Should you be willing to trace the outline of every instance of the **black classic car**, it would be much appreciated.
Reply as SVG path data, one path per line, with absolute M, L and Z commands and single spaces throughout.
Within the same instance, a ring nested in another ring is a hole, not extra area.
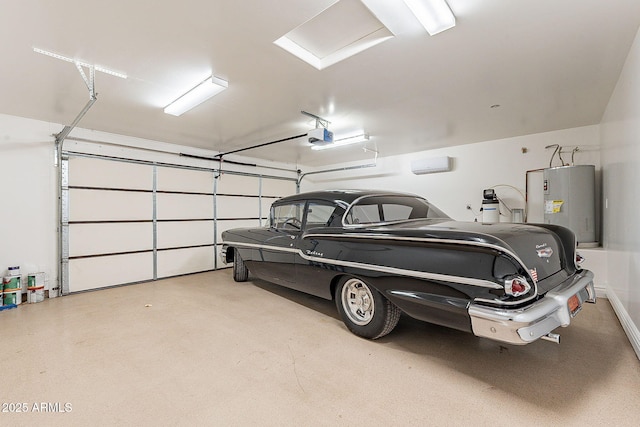
M 561 326 L 567 326 L 586 302 L 595 302 L 593 273 L 580 267 L 581 257 L 576 251 L 575 235 L 569 229 L 552 225 L 458 222 L 453 220 L 423 198 L 409 194 L 354 190 L 312 192 L 283 198 L 272 204 L 269 226 L 261 228 L 232 229 L 223 233 L 223 258 L 233 265 L 234 281 L 247 281 L 249 272 L 259 278 L 327 299 L 334 299 L 344 323 L 356 335 L 372 339 L 380 338 L 392 331 L 403 313 L 414 318 L 512 344 L 525 344 L 541 338 L 559 342 L 559 336 L 551 332 Z

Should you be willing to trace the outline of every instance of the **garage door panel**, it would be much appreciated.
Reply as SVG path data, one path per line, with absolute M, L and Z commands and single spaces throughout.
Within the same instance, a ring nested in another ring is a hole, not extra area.
M 117 221 L 152 220 L 152 193 L 124 191 L 114 191 L 79 189 L 69 189 L 69 221 Z
M 225 196 L 217 196 L 217 219 L 236 218 L 259 218 L 259 198 L 251 197 Z
M 276 198 L 292 195 L 296 193 L 296 187 L 295 182 L 291 181 L 266 178 L 262 178 L 262 194 L 265 196 L 273 196 Z
M 90 224 L 72 224 L 69 228 L 70 257 L 79 256 L 115 253 L 145 250 L 149 250 L 153 249 L 153 225 L 150 221 L 149 223 L 112 223 Z
M 152 252 L 145 253 L 75 259 L 69 260 L 69 291 L 74 292 L 94 289 L 128 283 L 153 280 L 153 256 Z
M 213 193 L 214 183 L 214 176 L 212 172 L 199 171 L 195 170 L 181 169 L 166 167 L 158 167 L 157 172 L 157 191 L 171 191 L 197 193 Z
M 101 159 L 74 157 L 69 160 L 69 186 L 97 187 L 98 188 L 118 188 L 148 190 L 152 190 L 153 186 L 153 167 L 149 165 L 145 165 L 132 163 L 120 162 L 115 166 L 114 162 L 106 161 Z
M 219 257 L 221 249 L 221 234 L 228 229 L 260 226 L 259 215 L 268 220 L 270 204 L 280 197 L 295 193 L 295 182 L 260 177 L 224 174 L 216 180 L 212 171 L 146 164 L 103 158 L 92 158 L 71 155 L 69 162 L 68 233 L 68 240 L 69 270 L 67 289 L 74 292 L 210 270 L 228 267 Z M 154 252 L 154 226 L 156 247 Z
M 190 248 L 182 249 L 158 251 L 157 255 L 158 263 L 157 272 L 159 278 L 204 271 L 214 270 L 214 246 L 208 246 L 206 247 Z
M 157 225 L 157 244 L 159 249 L 210 244 L 214 244 L 214 226 L 213 221 L 183 221 L 181 222 L 159 222 Z
M 273 202 L 274 202 L 279 199 L 275 198 L 272 198 L 264 197 L 261 199 L 262 213 L 262 217 L 265 218 L 269 218 L 270 209 Z
M 217 189 L 218 194 L 250 195 L 258 196 L 260 189 L 260 183 L 258 178 L 254 177 L 228 174 L 224 174 L 218 178 Z
M 162 220 L 187 219 L 213 219 L 213 196 L 180 194 L 162 194 L 157 194 L 157 219 Z

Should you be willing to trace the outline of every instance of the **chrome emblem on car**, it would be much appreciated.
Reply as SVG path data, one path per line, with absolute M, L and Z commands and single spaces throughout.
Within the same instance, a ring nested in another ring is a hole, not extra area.
M 535 247 L 538 249 L 536 249 L 538 257 L 543 258 L 550 258 L 553 254 L 553 249 L 549 247 L 545 245 L 540 245 Z M 538 247 L 541 246 L 543 247 Z
M 538 281 L 537 269 L 535 268 L 531 269 L 530 270 L 531 278 L 533 279 L 534 283 L 537 283 Z

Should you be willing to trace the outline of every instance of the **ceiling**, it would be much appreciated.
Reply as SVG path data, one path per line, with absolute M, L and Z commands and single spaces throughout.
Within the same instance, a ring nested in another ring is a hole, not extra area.
M 372 137 L 367 144 L 320 151 L 312 151 L 305 137 L 242 153 L 246 156 L 310 166 L 320 166 L 372 158 L 372 149 L 385 156 L 599 123 L 640 24 L 640 0 L 447 0 L 458 21 L 456 27 L 430 37 L 416 21 L 402 24 L 391 39 L 320 71 L 275 45 L 274 41 L 326 10 L 336 0 L 196 0 L 168 1 L 6 0 L 0 18 L 1 52 L 0 113 L 70 125 L 89 99 L 88 90 L 74 64 L 33 52 L 36 47 L 126 73 L 127 80 L 97 72 L 95 80 L 98 100 L 80 122 L 79 127 L 225 152 L 302 134 L 315 126 L 315 122 L 301 113 L 302 109 L 328 120 L 335 133 L 363 128 Z M 163 107 L 210 74 L 229 81 L 228 89 L 178 118 L 164 113 Z M 347 19 L 336 22 L 336 29 L 350 25 Z M 401 0 L 396 0 L 398 9 L 406 7 Z

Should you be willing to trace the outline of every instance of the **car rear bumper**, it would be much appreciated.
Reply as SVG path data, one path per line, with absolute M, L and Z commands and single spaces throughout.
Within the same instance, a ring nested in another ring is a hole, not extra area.
M 587 270 L 582 270 L 549 292 L 541 299 L 523 308 L 513 309 L 495 308 L 472 303 L 468 309 L 471 320 L 473 333 L 477 336 L 484 337 L 513 344 L 526 344 L 545 336 L 558 327 L 565 327 L 569 325 L 571 320 L 580 310 L 585 302 L 595 303 L 596 297 L 593 281 L 593 273 Z M 572 313 L 569 307 L 569 299 L 575 295 L 579 302 L 579 308 Z

